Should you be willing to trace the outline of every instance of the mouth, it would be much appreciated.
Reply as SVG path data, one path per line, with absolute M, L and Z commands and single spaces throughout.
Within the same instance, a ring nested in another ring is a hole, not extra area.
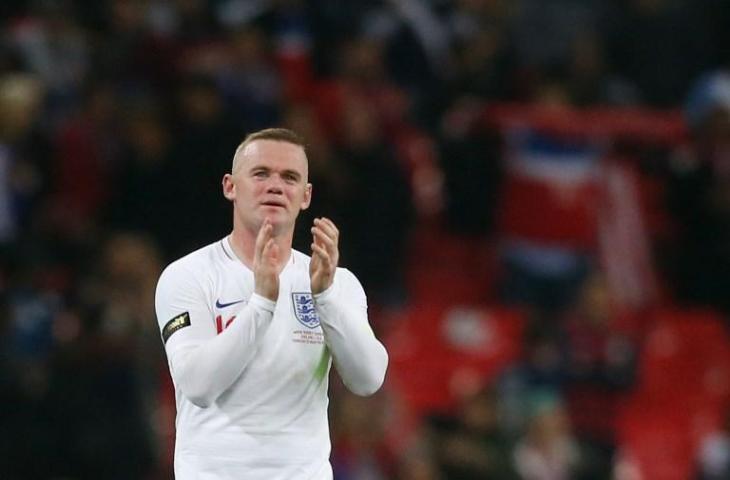
M 283 202 L 275 201 L 264 201 L 266 202 L 261 202 L 261 205 L 266 207 L 281 208 L 285 208 L 285 204 Z

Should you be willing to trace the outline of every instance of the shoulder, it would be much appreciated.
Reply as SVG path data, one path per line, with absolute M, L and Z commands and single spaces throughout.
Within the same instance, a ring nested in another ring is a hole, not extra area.
M 352 272 L 346 268 L 338 267 L 335 274 L 333 288 L 341 296 L 364 306 L 368 305 L 367 304 L 366 294 L 362 285 L 353 272 Z
M 221 261 L 220 257 L 224 254 L 219 240 L 218 241 L 194 251 L 170 263 L 163 271 L 158 281 L 158 290 L 166 285 L 182 285 L 191 283 L 207 277 Z
M 362 288 L 361 284 L 353 272 L 346 268 L 342 267 L 337 267 L 335 275 L 335 281 L 350 286 L 356 286 Z

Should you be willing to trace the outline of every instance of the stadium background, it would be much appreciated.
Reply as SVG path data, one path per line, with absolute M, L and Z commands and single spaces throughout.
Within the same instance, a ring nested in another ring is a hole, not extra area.
M 730 478 L 730 345 L 727 332 L 730 301 L 730 76 L 730 3 L 722 0 L 397 0 L 337 2 L 330 0 L 43 0 L 1 3 L 0 14 L 0 479 L 171 479 L 174 402 L 152 303 L 156 278 L 167 261 L 227 234 L 231 212 L 218 187 L 235 147 L 247 131 L 273 125 L 289 126 L 308 140 L 315 201 L 300 223 L 320 214 L 332 217 L 342 229 L 342 264 L 357 273 L 369 295 L 372 324 L 391 352 L 386 388 L 371 399 L 354 398 L 333 376 L 331 389 L 332 461 L 337 479 L 645 479 Z M 306 231 L 294 240 L 306 252 Z

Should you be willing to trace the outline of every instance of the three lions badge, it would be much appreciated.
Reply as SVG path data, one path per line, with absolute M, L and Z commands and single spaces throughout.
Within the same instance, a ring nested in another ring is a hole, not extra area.
M 298 321 L 307 327 L 311 329 L 318 327 L 320 324 L 320 320 L 316 312 L 314 305 L 314 300 L 310 292 L 292 292 L 292 301 L 295 315 Z

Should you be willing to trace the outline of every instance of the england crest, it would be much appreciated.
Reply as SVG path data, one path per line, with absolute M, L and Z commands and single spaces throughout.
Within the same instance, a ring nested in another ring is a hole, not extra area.
M 298 321 L 307 327 L 313 329 L 320 325 L 320 320 L 316 312 L 314 305 L 314 301 L 311 293 L 307 292 L 292 292 L 292 299 L 295 315 Z

